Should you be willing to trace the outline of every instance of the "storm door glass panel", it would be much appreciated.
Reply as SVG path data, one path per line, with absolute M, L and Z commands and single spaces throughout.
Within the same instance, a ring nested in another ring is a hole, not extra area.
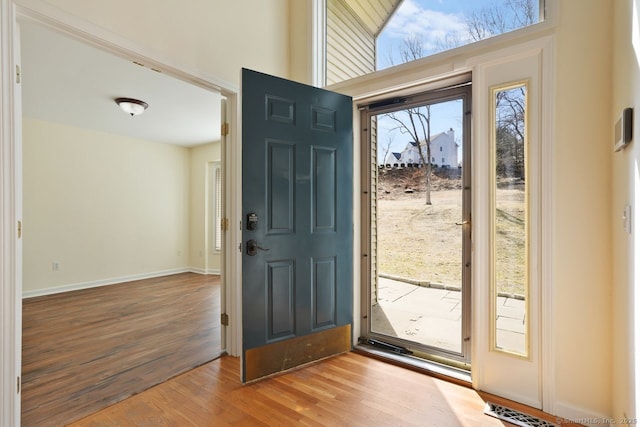
M 463 359 L 463 283 L 464 265 L 463 239 L 468 230 L 468 213 L 465 201 L 463 135 L 465 131 L 462 98 L 448 98 L 371 116 L 370 124 L 372 144 L 376 157 L 372 172 L 371 203 L 371 230 L 372 261 L 371 318 L 370 331 L 375 338 L 423 353 L 437 353 Z
M 493 349 L 527 357 L 528 352 L 528 281 L 529 277 L 528 254 L 529 243 L 527 165 L 527 124 L 526 120 L 527 100 L 527 82 L 497 88 L 493 90 L 494 109 L 493 155 L 494 166 L 493 193 L 493 218 L 492 303 L 491 318 L 493 342 Z

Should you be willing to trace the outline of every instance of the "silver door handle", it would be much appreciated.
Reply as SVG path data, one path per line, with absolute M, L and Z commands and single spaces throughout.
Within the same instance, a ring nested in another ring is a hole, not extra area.
M 464 221 L 460 223 L 456 222 L 455 225 L 461 226 L 465 225 L 470 224 L 470 221 Z

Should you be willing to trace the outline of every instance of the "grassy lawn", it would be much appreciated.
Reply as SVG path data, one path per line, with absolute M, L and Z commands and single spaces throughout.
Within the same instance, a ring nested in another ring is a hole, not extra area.
M 380 273 L 454 286 L 461 286 L 461 267 L 462 233 L 461 226 L 455 225 L 462 219 L 461 200 L 461 190 L 446 190 L 432 191 L 432 205 L 426 205 L 423 192 L 408 194 L 400 194 L 394 197 L 383 197 L 378 200 L 379 212 L 378 231 L 379 247 L 378 256 Z M 525 255 L 524 244 L 524 192 L 518 189 L 500 189 L 497 194 L 496 253 L 497 264 L 496 271 L 499 292 L 524 294 L 525 271 L 524 266 Z

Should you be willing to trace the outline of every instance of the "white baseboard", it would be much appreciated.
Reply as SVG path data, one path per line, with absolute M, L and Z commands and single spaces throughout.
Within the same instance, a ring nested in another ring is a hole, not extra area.
M 181 268 L 132 275 L 86 282 L 53 287 L 28 291 L 24 291 L 22 295 L 23 299 L 60 293 L 97 287 L 122 283 L 131 281 L 140 280 L 171 275 L 180 273 L 191 272 L 204 275 L 211 274 L 220 274 L 219 270 L 206 270 L 189 267 Z
M 220 269 L 204 269 L 200 268 L 190 267 L 188 271 L 199 274 L 206 275 L 220 275 L 221 273 Z
M 562 402 L 557 402 L 556 400 L 555 405 L 556 413 L 559 420 L 564 419 L 569 421 L 587 426 L 618 425 L 617 419 L 615 423 L 610 420 L 614 420 L 613 416 L 596 413 L 585 408 L 578 407 Z

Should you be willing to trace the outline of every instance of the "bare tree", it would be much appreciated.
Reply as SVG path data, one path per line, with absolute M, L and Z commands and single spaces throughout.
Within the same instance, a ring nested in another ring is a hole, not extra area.
M 538 4 L 538 0 L 503 0 L 503 6 L 499 7 L 496 5 L 486 7 L 470 13 L 466 18 L 465 24 L 467 29 L 468 35 L 473 41 L 478 41 L 519 28 L 525 27 L 534 23 L 537 15 L 536 10 Z
M 424 177 L 426 184 L 426 204 L 431 206 L 431 177 L 432 173 L 431 152 L 431 110 L 429 105 L 406 109 L 398 112 L 387 113 L 386 116 L 395 122 L 395 126 L 390 130 L 397 130 L 402 134 L 409 134 L 411 142 L 415 144 L 420 160 L 420 164 L 423 165 Z
M 387 158 L 390 151 L 395 138 L 395 134 L 389 134 L 387 138 L 387 139 L 386 143 L 382 144 L 381 144 L 379 148 L 382 148 L 383 153 L 382 160 L 382 164 L 385 164 Z
M 424 173 L 424 178 L 426 182 L 426 204 L 431 206 L 431 175 L 432 171 L 431 154 L 431 110 L 429 105 L 424 105 L 386 114 L 396 125 L 390 130 L 396 130 L 403 134 L 408 134 L 416 147 Z M 408 62 L 424 57 L 423 51 L 424 43 L 421 36 L 414 34 L 404 40 L 400 53 L 403 62 Z
M 496 119 L 497 172 L 503 176 L 510 176 L 525 179 L 525 173 L 524 163 L 525 151 L 525 119 L 526 97 L 525 86 L 520 86 L 515 88 L 498 92 L 495 99 Z

